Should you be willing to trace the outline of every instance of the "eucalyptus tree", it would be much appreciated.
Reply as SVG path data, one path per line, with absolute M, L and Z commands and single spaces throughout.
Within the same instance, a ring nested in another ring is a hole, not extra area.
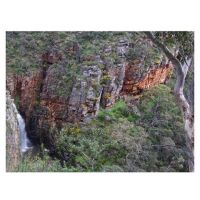
M 194 32 L 145 32 L 146 36 L 152 41 L 154 45 L 161 49 L 173 65 L 176 73 L 176 82 L 174 88 L 174 94 L 180 107 L 182 110 L 184 118 L 184 125 L 186 139 L 186 143 L 188 151 L 188 161 L 189 171 L 194 171 L 194 119 L 194 115 L 190 105 L 184 94 L 184 87 L 185 81 L 189 68 L 193 65 L 194 55 Z

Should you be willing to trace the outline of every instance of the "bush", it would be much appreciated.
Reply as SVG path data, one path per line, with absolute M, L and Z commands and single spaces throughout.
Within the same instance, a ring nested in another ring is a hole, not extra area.
M 130 110 L 124 101 L 120 100 L 115 103 L 112 108 L 108 109 L 101 109 L 99 113 L 98 114 L 97 118 L 101 121 L 102 121 L 106 120 L 106 116 L 108 116 L 112 121 L 116 121 L 120 118 L 126 118 L 131 122 L 132 122 L 136 121 L 139 117 L 138 115 L 130 111 Z
M 80 134 L 75 134 L 65 127 L 60 133 L 56 141 L 56 150 L 59 155 L 64 161 L 64 168 L 70 169 L 71 168 L 75 169 L 79 171 L 102 171 L 104 165 L 112 167 L 112 165 L 122 165 L 124 156 L 125 156 L 126 152 L 118 142 L 112 139 L 108 133 L 104 129 L 98 128 L 92 129 L 80 130 Z
M 62 167 L 59 160 L 57 159 L 53 159 L 46 153 L 41 156 L 40 152 L 35 155 L 27 155 L 23 158 L 18 167 L 17 171 L 20 172 L 57 172 L 62 170 Z
M 186 162 L 187 158 L 184 150 L 186 147 L 185 140 L 183 119 L 181 111 L 177 105 L 175 98 L 171 92 L 170 88 L 164 85 L 160 85 L 155 87 L 150 90 L 145 92 L 138 105 L 141 112 L 141 118 L 139 119 L 139 123 L 142 123 L 145 130 L 148 134 L 148 138 L 151 147 L 150 154 L 156 153 L 157 157 L 156 159 L 155 166 L 157 166 L 157 170 L 164 170 L 163 166 L 168 166 L 170 171 L 187 171 L 187 167 Z M 166 137 L 168 139 L 165 141 L 171 141 L 172 147 L 167 145 L 163 145 L 163 141 Z M 180 165 L 180 160 L 185 160 L 181 163 Z

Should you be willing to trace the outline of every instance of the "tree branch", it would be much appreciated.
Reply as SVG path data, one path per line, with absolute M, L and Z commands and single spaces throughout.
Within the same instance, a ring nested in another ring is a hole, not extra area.
M 185 78 L 187 74 L 190 63 L 191 65 L 192 58 L 188 60 L 187 59 L 185 60 L 189 62 L 189 66 L 187 62 L 182 65 L 180 61 L 170 52 L 170 50 L 153 35 L 152 32 L 145 32 L 145 33 L 150 40 L 159 48 L 160 48 L 171 61 L 175 68 L 177 77 L 176 82 L 174 89 L 174 93 L 176 97 L 180 107 L 181 107 L 183 112 L 184 118 L 186 137 L 186 143 L 190 157 L 189 155 L 188 160 L 189 171 L 193 171 L 194 169 L 194 161 L 193 156 L 194 158 L 194 151 L 193 153 L 194 147 L 194 137 L 193 120 L 193 116 L 188 102 L 184 95 L 183 91 L 185 80 Z
M 166 46 L 157 39 L 155 37 L 152 32 L 145 32 L 145 33 L 150 40 L 155 44 L 165 53 L 169 60 L 171 60 L 172 63 L 176 68 L 178 72 L 178 73 L 183 74 L 183 72 L 181 64 L 178 59 L 174 56 Z

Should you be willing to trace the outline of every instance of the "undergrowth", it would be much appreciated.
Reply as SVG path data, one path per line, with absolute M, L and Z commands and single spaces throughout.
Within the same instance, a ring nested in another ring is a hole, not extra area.
M 126 102 L 119 100 L 111 109 L 101 109 L 97 117 L 88 123 L 78 124 L 68 124 L 60 131 L 56 133 L 54 148 L 57 156 L 51 157 L 46 153 L 30 157 L 26 157 L 19 166 L 18 171 L 37 171 L 82 172 L 95 172 L 99 171 L 106 172 L 122 172 L 171 171 L 188 171 L 186 155 L 186 150 L 183 126 L 183 121 L 181 112 L 176 103 L 174 97 L 171 93 L 171 89 L 163 84 L 145 92 L 139 103 L 131 105 L 133 107 L 137 106 L 139 113 L 135 113 Z

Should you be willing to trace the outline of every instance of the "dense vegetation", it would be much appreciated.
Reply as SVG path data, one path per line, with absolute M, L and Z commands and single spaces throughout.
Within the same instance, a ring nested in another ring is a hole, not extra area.
M 122 39 L 132 44 L 134 48 L 130 49 L 130 50 L 127 54 L 127 59 L 131 60 L 132 59 L 144 58 L 143 55 L 145 55 L 145 67 L 147 67 L 153 62 L 159 62 L 161 53 L 157 48 L 152 48 L 143 40 L 144 34 L 135 32 L 8 32 L 6 35 L 6 57 L 7 73 L 25 73 L 29 71 L 32 71 L 41 67 L 42 57 L 43 52 L 51 52 L 55 51 L 63 53 L 63 60 L 66 67 L 74 70 L 70 70 L 71 73 L 76 74 L 79 68 L 79 65 L 88 64 L 92 64 L 92 62 L 86 60 L 91 56 L 101 55 L 101 56 L 106 62 L 111 64 L 116 63 L 118 58 L 114 49 L 111 54 L 102 53 L 106 48 L 111 49 L 109 48 L 115 47 L 118 42 Z M 80 50 L 78 56 L 77 54 L 73 54 L 72 50 L 73 46 L 77 46 Z M 59 63 L 56 65 L 59 66 Z
M 101 110 L 97 118 L 93 120 L 88 124 L 82 124 L 68 125 L 59 132 L 55 141 L 56 151 L 61 161 L 48 155 L 43 146 L 41 146 L 41 151 L 35 155 L 29 155 L 24 158 L 17 171 L 118 171 L 187 171 L 186 155 L 183 125 L 183 121 L 180 111 L 175 102 L 170 88 L 164 85 L 160 85 L 148 91 L 146 91 L 140 101 L 132 103 L 121 100 L 116 103 L 111 109 L 105 110 Z
M 66 123 L 62 128 L 48 127 L 48 137 L 51 138 L 51 147 L 42 143 L 38 144 L 38 147 L 24 155 L 16 171 L 53 172 L 139 172 L 157 172 L 161 171 L 180 172 L 188 171 L 187 152 L 184 129 L 183 115 L 176 102 L 173 92 L 175 81 L 174 73 L 169 81 L 164 85 L 158 85 L 153 88 L 144 91 L 139 99 L 134 99 L 133 96 L 119 96 L 117 102 L 111 107 L 107 109 L 100 107 L 97 117 L 86 122 Z M 97 89 L 100 87 L 104 87 L 112 82 L 111 78 L 108 74 L 108 68 L 113 67 L 117 67 L 119 63 L 119 57 L 116 50 L 120 41 L 129 43 L 130 47 L 126 53 L 125 58 L 127 62 L 140 61 L 138 77 L 146 72 L 153 66 L 158 66 L 163 65 L 165 56 L 160 49 L 150 43 L 144 33 L 140 32 L 8 32 L 6 35 L 6 53 L 7 75 L 13 74 L 20 75 L 28 74 L 39 69 L 44 73 L 47 68 L 52 75 L 51 84 L 47 88 L 48 92 L 55 98 L 66 99 L 70 96 L 73 84 L 75 79 L 81 79 L 80 69 L 84 66 L 88 67 L 95 63 L 102 72 L 101 79 L 98 84 L 93 83 L 92 87 Z M 187 97 L 193 106 L 193 97 L 190 91 L 193 86 L 194 71 L 190 70 L 186 79 L 186 85 L 185 90 Z M 50 64 L 45 61 L 45 54 L 52 52 L 62 56 L 62 59 Z M 35 105 L 36 114 L 31 117 L 35 118 L 39 114 L 43 112 L 45 116 L 47 110 L 42 110 L 40 105 L 41 101 L 40 95 Z M 18 108 L 19 100 L 19 95 L 14 97 Z M 103 63 L 95 61 L 99 57 Z M 174 45 L 169 45 L 169 48 L 173 49 Z M 162 38 L 162 34 L 156 36 Z M 170 37 L 168 43 L 171 44 Z M 104 96 L 106 99 L 106 92 Z

